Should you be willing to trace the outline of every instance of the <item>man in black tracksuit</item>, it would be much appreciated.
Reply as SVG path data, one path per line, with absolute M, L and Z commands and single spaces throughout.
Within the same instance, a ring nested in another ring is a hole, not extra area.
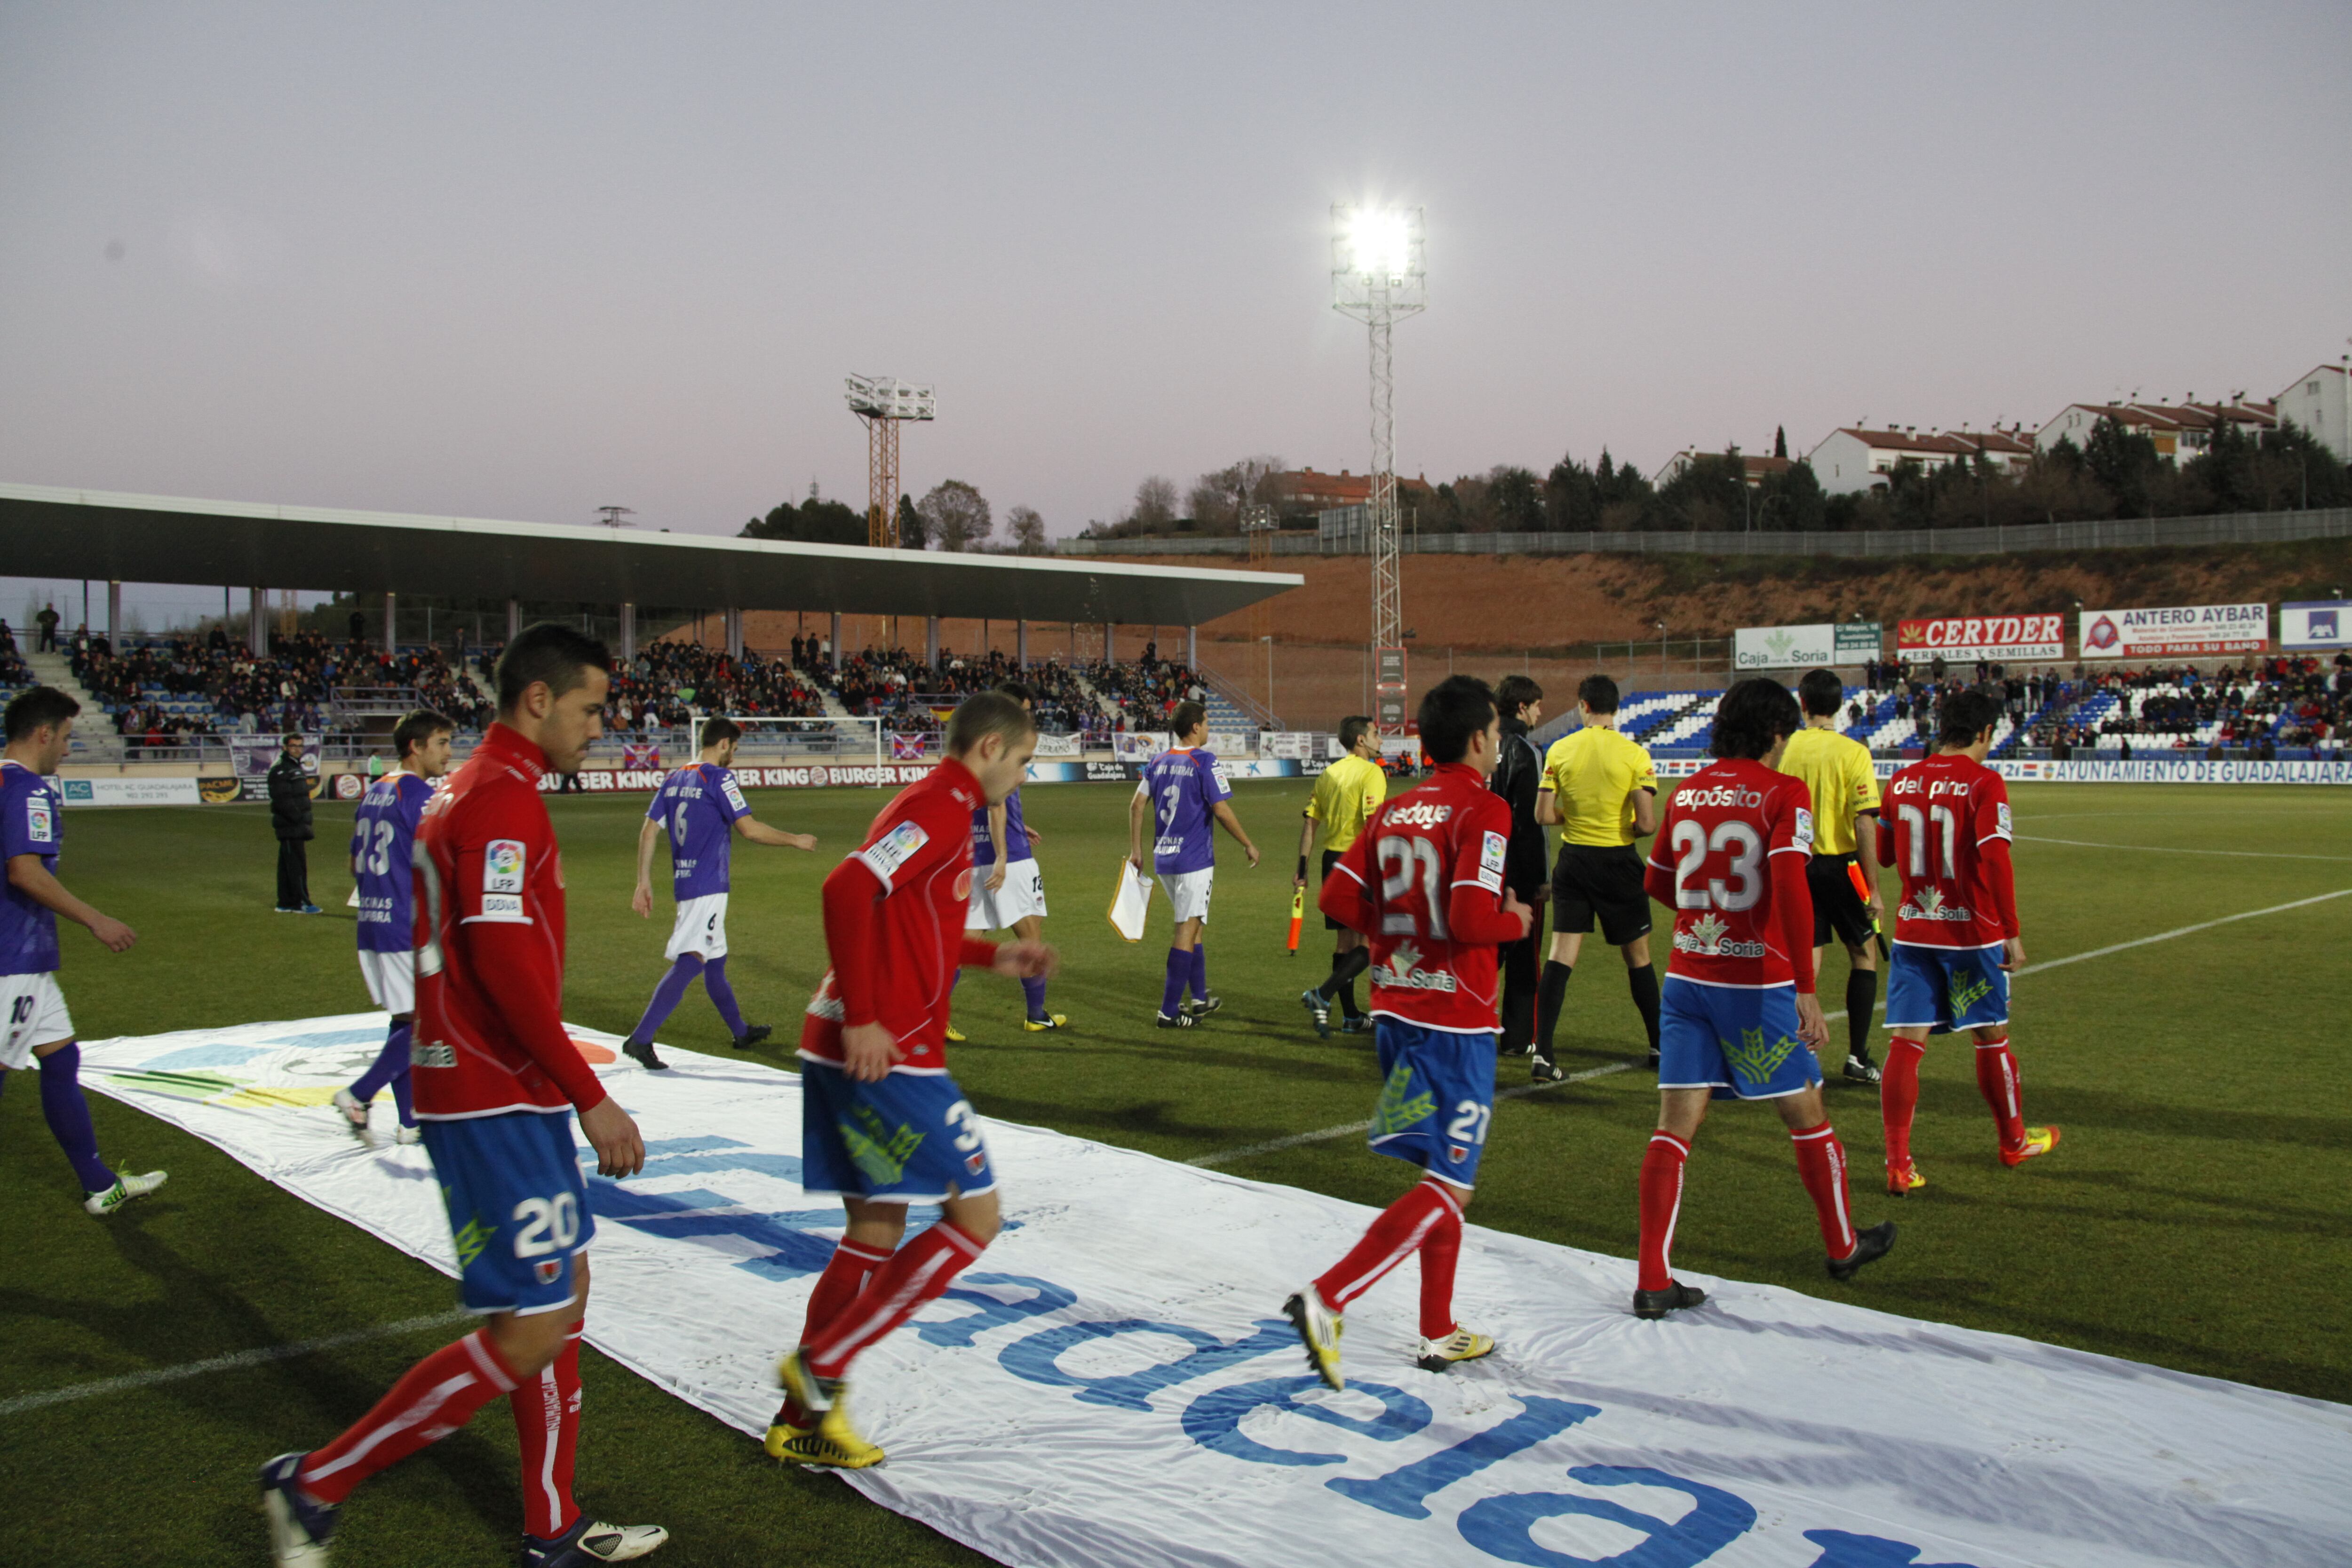
M 1542 721 L 1542 689 L 1526 675 L 1505 676 L 1495 689 L 1502 735 L 1498 762 L 1489 786 L 1507 802 L 1513 817 L 1505 870 L 1505 887 L 1535 912 L 1526 937 L 1499 946 L 1498 958 L 1502 971 L 1500 1049 L 1506 1053 L 1524 1053 L 1533 1049 L 1544 909 L 1550 889 L 1545 834 L 1533 814 L 1543 771 L 1543 757 L 1529 733 Z
M 313 836 L 311 783 L 302 763 L 303 740 L 299 734 L 286 734 L 281 756 L 271 765 L 267 777 L 272 824 L 278 844 L 278 890 L 277 908 L 279 912 L 320 913 L 308 893 L 306 844 Z

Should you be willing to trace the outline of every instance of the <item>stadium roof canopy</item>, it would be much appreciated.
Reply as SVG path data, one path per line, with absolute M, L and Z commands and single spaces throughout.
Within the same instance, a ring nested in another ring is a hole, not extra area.
M 682 608 L 803 611 L 1095 624 L 1198 626 L 1304 584 L 1297 574 L 1001 555 L 929 552 L 564 525 L 178 499 L 0 483 L 0 561 L 9 575 L 496 599 L 552 600 Z

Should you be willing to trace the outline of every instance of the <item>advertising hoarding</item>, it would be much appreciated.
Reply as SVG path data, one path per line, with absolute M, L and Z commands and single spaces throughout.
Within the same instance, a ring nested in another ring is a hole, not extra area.
M 2280 605 L 2279 626 L 2279 646 L 2283 650 L 2352 649 L 2352 601 L 2338 601 L 2291 602 Z
M 1738 629 L 1734 637 L 1734 668 L 1740 671 L 1797 669 L 1828 666 L 1836 662 L 1837 631 L 1832 624 L 1822 624 Z
M 2055 614 L 1952 616 L 1902 620 L 1897 626 L 1897 654 L 1906 660 L 1921 663 L 1938 656 L 1948 662 L 2059 660 L 2065 657 L 2063 616 Z
M 2269 612 L 2267 603 L 2081 611 L 2078 617 L 2078 644 L 2084 659 L 2136 659 L 2266 652 L 2269 641 Z

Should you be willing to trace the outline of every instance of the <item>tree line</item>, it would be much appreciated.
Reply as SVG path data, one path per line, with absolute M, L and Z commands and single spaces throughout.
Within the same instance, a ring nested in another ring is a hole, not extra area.
M 1041 554 L 1049 549 L 1043 518 L 1034 508 L 1016 504 L 1005 513 L 1003 541 L 992 543 L 995 530 L 992 505 L 974 485 L 951 478 L 933 487 L 919 501 L 903 494 L 898 501 L 897 524 L 900 549 Z M 805 499 L 796 504 L 789 500 L 746 522 L 738 537 L 864 546 L 869 538 L 866 513 L 838 500 L 822 497 L 814 481 Z

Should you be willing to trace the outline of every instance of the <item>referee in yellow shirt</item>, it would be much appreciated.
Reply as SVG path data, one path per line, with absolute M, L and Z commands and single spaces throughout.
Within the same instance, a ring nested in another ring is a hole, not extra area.
M 1377 740 L 1370 719 L 1354 715 L 1342 720 L 1338 735 L 1346 754 L 1329 763 L 1318 780 L 1303 818 L 1295 885 L 1307 887 L 1309 858 L 1319 832 L 1322 847 L 1318 889 L 1385 799 L 1387 777 L 1376 758 Z M 1370 949 L 1363 935 L 1326 916 L 1324 924 L 1337 934 L 1330 975 L 1323 984 L 1304 991 L 1300 997 L 1319 1037 L 1328 1037 L 1332 1000 L 1341 1004 L 1344 1032 L 1358 1033 L 1369 1028 L 1369 1019 L 1357 1005 L 1353 981 L 1370 965 Z
M 1842 679 L 1831 669 L 1813 669 L 1801 677 L 1797 691 L 1808 722 L 1786 744 L 1777 770 L 1805 782 L 1813 803 L 1815 836 L 1807 874 L 1813 906 L 1816 975 L 1832 932 L 1843 942 L 1852 961 L 1844 994 L 1851 1043 L 1843 1076 L 1858 1083 L 1877 1084 L 1882 1075 L 1868 1046 L 1876 1004 L 1878 956 L 1876 939 L 1883 913 L 1875 833 L 1882 795 L 1868 749 L 1839 731 L 1838 716 L 1844 700 Z M 1853 885 L 1851 868 L 1858 865 L 1870 893 L 1866 902 Z
M 1637 839 L 1656 832 L 1657 777 L 1647 750 L 1616 730 L 1620 689 L 1607 675 L 1593 674 L 1579 684 L 1581 727 L 1564 735 L 1549 749 L 1536 806 L 1537 822 L 1561 827 L 1560 847 L 1553 876 L 1554 935 L 1538 984 L 1537 1034 L 1531 1077 L 1538 1083 L 1561 1079 L 1552 1047 L 1560 1007 L 1583 939 L 1598 923 L 1605 940 L 1623 953 L 1633 999 L 1643 1021 L 1651 1067 L 1658 1061 L 1660 990 L 1646 941 L 1653 925 Z

